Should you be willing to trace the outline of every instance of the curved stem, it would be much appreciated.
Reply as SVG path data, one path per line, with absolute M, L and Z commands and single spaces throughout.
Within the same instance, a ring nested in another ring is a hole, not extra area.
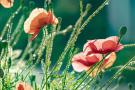
M 135 47 L 135 44 L 127 44 L 123 46 L 126 48 L 131 47 Z

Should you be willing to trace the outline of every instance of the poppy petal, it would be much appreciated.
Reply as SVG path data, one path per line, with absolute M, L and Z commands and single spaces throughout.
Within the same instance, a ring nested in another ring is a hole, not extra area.
M 9 8 L 13 6 L 13 2 L 15 1 L 11 0 L 0 0 L 0 4 L 6 8 Z

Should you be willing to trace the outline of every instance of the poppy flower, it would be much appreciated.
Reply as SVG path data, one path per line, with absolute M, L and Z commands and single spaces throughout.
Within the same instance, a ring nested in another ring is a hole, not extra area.
M 50 11 L 47 12 L 47 11 L 41 8 L 37 8 L 33 10 L 27 20 L 25 21 L 24 26 L 24 31 L 29 34 L 33 34 L 32 35 L 31 41 L 32 40 L 39 34 L 40 30 L 43 26 L 45 26 L 49 24 L 53 24 L 54 25 L 58 24 L 58 19 L 54 16 L 52 12 Z
M 102 54 L 106 54 L 112 52 L 116 52 L 122 49 L 123 47 L 123 45 L 118 42 L 119 40 L 120 39 L 116 36 L 114 36 L 104 39 L 89 40 L 84 46 L 83 51 L 85 54 L 98 53 Z
M 9 8 L 13 6 L 13 4 L 14 0 L 0 0 L 0 4 L 6 8 Z
M 24 82 L 19 82 L 18 84 L 17 82 L 16 89 L 17 90 L 33 90 L 33 88 L 28 84 Z
M 88 72 L 88 70 L 92 68 L 96 63 L 100 62 L 103 58 L 102 54 L 94 54 L 86 55 L 82 52 L 80 53 L 75 55 L 72 59 L 72 64 L 73 68 L 76 72 L 80 72 L 84 71 Z M 116 60 L 116 56 L 115 52 L 113 52 L 107 56 L 102 64 L 96 67 L 90 74 L 91 77 L 95 77 L 96 75 L 97 74 L 102 71 L 104 71 L 104 69 L 106 69 L 112 66 L 115 60 Z

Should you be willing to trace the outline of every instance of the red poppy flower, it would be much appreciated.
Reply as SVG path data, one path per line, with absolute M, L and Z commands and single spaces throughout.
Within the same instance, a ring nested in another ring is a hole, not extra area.
M 87 72 L 90 68 L 91 70 L 91 67 L 95 65 L 97 63 L 103 59 L 102 54 L 94 54 L 86 55 L 82 52 L 80 53 L 75 55 L 72 59 L 72 65 L 74 70 L 78 72 L 86 71 Z M 100 67 L 99 66 L 94 69 L 90 74 L 90 76 L 95 77 L 96 75 L 97 74 L 107 68 L 111 67 L 116 59 L 116 55 L 113 51 L 108 57 L 106 57 L 104 61 Z
M 28 84 L 24 82 L 19 82 L 18 84 L 17 82 L 16 89 L 17 90 L 33 90 L 33 88 Z
M 58 24 L 58 19 L 54 16 L 52 12 L 50 11 L 47 12 L 47 11 L 41 8 L 37 8 L 33 10 L 27 20 L 25 21 L 24 26 L 24 31 L 29 34 L 33 34 L 32 35 L 31 41 L 32 40 L 39 34 L 40 30 L 43 26 L 45 26 L 49 24 L 53 24 L 54 25 Z
M 6 8 L 9 8 L 13 6 L 13 4 L 14 0 L 0 0 L 0 4 Z
M 104 54 L 112 52 L 116 52 L 122 49 L 123 47 L 124 46 L 117 41 L 119 40 L 117 36 L 113 36 L 105 39 L 89 40 L 84 46 L 83 51 L 85 54 L 97 53 Z

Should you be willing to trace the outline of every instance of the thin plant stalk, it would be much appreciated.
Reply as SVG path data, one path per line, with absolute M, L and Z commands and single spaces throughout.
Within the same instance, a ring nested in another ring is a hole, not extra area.
M 105 86 L 107 85 L 107 89 L 109 87 L 114 80 L 118 78 L 118 77 L 123 71 L 131 62 L 135 60 L 135 55 L 133 58 L 128 61 L 125 65 L 122 65 L 124 66 L 120 68 L 113 76 L 114 77 L 112 77 L 103 85 L 98 89 L 100 90 Z
M 64 77 L 62 79 L 62 90 L 65 90 L 66 80 L 67 75 L 69 68 L 71 64 L 71 60 L 73 56 L 78 50 L 74 50 L 74 48 L 71 48 L 70 52 L 69 53 L 69 60 L 67 62 L 66 68 L 64 70 L 62 74 Z
M 56 63 L 52 69 L 50 73 L 50 75 L 54 72 L 59 70 L 61 66 L 62 62 L 62 60 L 63 60 L 65 55 L 66 55 L 70 48 L 73 44 L 74 43 L 72 41 L 77 38 L 74 38 L 75 33 L 76 35 L 76 30 L 75 28 L 71 35 L 69 40 L 68 41 L 68 42 L 64 50 L 60 56 Z M 83 16 L 80 16 L 80 17 L 75 25 L 75 27 L 76 29 L 79 24 L 80 26 L 80 22 L 81 22 L 83 17 L 85 17 L 85 16 L 88 11 L 88 9 L 84 12 Z M 49 77 L 48 76 L 48 78 L 49 78 Z
M 14 31 L 11 36 L 11 47 L 13 43 L 15 38 L 13 37 L 16 37 L 20 31 L 20 29 L 21 31 L 25 20 L 25 16 L 23 15 L 22 15 L 15 30 Z
M 0 35 L 2 38 L 3 38 L 6 33 L 8 29 L 8 27 L 11 23 L 12 21 L 18 13 L 22 10 L 22 6 L 18 6 L 20 7 L 11 15 L 6 24 L 1 34 Z

